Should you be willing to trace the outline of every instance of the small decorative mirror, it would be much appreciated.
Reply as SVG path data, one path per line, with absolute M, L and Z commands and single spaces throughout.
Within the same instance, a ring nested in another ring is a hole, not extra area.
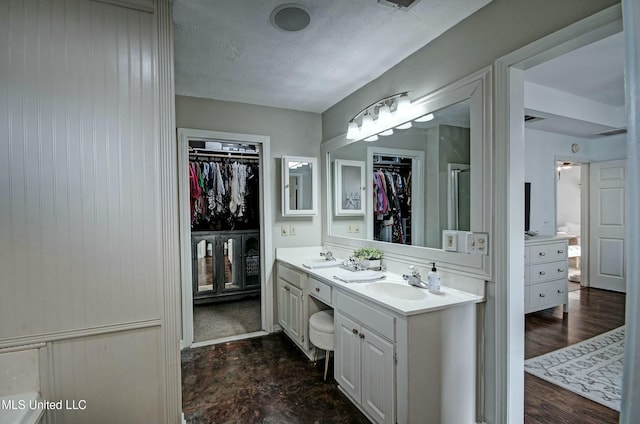
M 308 157 L 282 156 L 282 183 L 283 187 L 282 196 L 282 210 L 283 216 L 312 216 L 317 214 L 317 159 Z
M 335 184 L 334 190 L 335 198 L 335 216 L 351 216 L 364 215 L 366 202 L 365 165 L 364 161 L 344 160 L 335 160 L 334 164 Z

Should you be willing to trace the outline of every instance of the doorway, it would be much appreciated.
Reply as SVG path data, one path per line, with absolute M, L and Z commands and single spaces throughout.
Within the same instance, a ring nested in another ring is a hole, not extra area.
M 266 288 L 268 284 L 267 263 L 270 263 L 271 239 L 266 222 L 270 222 L 271 207 L 265 205 L 269 198 L 264 189 L 270 185 L 269 152 L 269 137 L 180 128 L 178 132 L 180 217 L 181 234 L 180 239 L 182 290 L 183 297 L 182 306 L 183 334 L 181 347 L 196 347 L 265 334 L 272 324 L 268 318 L 273 307 L 273 300 Z
M 569 291 L 580 290 L 582 278 L 582 247 L 587 241 L 582 236 L 582 230 L 583 218 L 587 213 L 584 209 L 583 194 L 584 190 L 588 190 L 588 179 L 582 179 L 583 167 L 586 166 L 578 162 L 567 160 L 556 160 L 556 224 L 557 234 L 568 237 L 568 269 Z
M 496 243 L 505 247 L 507 253 L 504 257 L 496 256 L 496 281 L 520 281 L 524 272 L 524 223 L 522 206 L 524 202 L 523 187 L 525 180 L 524 166 L 551 168 L 539 173 L 544 178 L 551 178 L 551 187 L 540 192 L 545 199 L 550 195 L 554 196 L 553 181 L 555 160 L 544 161 L 528 152 L 525 143 L 524 119 L 528 112 L 525 107 L 525 71 L 541 63 L 620 32 L 622 28 L 619 8 L 610 8 L 571 27 L 561 30 L 495 61 L 496 77 L 496 163 L 506 163 L 504 169 L 496 168 L 496 196 L 499 207 L 496 211 L 496 222 L 506 222 L 505 233 L 498 233 Z M 496 363 L 502 374 L 497 377 L 498 397 L 509 405 L 500 422 L 522 422 L 524 399 L 524 312 L 522 302 L 525 288 L 510 283 L 507 287 L 499 287 L 496 292 L 496 304 L 505 306 L 497 309 L 497 342 Z M 535 225 L 545 231 L 540 234 L 554 234 L 556 230 L 554 197 L 535 203 L 539 209 L 549 208 L 552 215 L 550 219 L 530 217 L 539 220 Z M 536 89 L 537 100 L 549 100 L 548 92 Z M 571 155 L 573 142 L 567 142 L 563 153 Z M 540 140 L 542 146 L 553 138 L 548 136 Z M 531 190 L 541 189 L 540 184 L 535 184 Z M 576 151 L 583 147 L 578 143 Z M 582 154 L 590 153 L 582 149 Z

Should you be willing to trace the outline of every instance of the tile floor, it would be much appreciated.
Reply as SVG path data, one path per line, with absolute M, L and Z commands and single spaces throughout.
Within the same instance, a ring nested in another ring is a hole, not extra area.
M 188 424 L 230 423 L 317 424 L 346 424 L 369 423 L 366 417 L 341 393 L 332 377 L 323 382 L 324 363 L 320 361 L 315 366 L 282 332 L 261 337 L 186 350 L 182 352 L 183 409 Z M 332 376 L 332 358 L 328 375 Z

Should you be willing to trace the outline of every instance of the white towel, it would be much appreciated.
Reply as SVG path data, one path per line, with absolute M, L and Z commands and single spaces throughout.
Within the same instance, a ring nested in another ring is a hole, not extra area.
M 370 270 L 358 271 L 345 271 L 334 273 L 334 278 L 347 283 L 360 282 L 368 282 L 375 281 L 386 278 L 386 277 L 382 272 Z

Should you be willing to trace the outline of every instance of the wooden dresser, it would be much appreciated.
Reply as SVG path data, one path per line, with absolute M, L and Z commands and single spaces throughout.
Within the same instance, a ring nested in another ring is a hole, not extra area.
M 525 314 L 557 306 L 564 305 L 563 312 L 568 313 L 568 241 L 567 237 L 551 236 L 538 236 L 525 241 L 525 273 L 524 277 L 525 291 Z

